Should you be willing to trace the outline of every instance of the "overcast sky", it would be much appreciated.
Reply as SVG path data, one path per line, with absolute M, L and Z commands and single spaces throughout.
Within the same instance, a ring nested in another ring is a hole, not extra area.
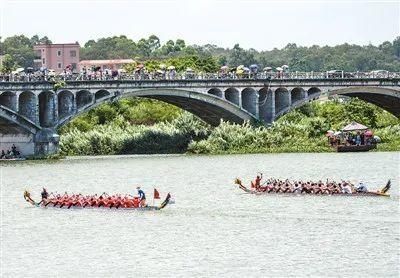
M 123 34 L 135 40 L 155 34 L 164 42 L 169 39 L 183 38 L 189 44 L 215 44 L 225 47 L 232 47 L 236 42 L 245 48 L 254 48 L 258 50 L 268 50 L 276 47 L 280 48 L 291 42 L 307 46 L 315 44 L 322 45 L 334 45 L 343 43 L 368 44 L 379 44 L 386 40 L 392 41 L 400 32 L 400 1 L 363 1 L 359 0 L 347 1 L 317 1 L 217 0 L 148 0 L 80 1 L 74 0 L 64 1 L 54 0 L 38 1 L 0 0 L 0 34 L 3 38 L 17 34 L 48 36 L 55 43 L 73 42 L 78 41 L 83 45 L 87 40 Z

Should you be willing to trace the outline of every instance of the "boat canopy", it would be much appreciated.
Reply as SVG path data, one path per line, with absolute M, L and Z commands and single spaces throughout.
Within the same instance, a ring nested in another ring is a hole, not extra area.
M 345 126 L 342 130 L 346 132 L 349 131 L 363 130 L 367 130 L 369 128 L 366 126 L 356 122 L 353 122 Z

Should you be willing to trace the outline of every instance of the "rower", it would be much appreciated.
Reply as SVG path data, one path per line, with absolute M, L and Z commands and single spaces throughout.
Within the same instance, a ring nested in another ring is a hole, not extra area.
M 261 175 L 257 175 L 254 183 L 255 184 L 255 188 L 258 189 L 260 188 L 261 184 L 262 177 L 262 173 L 259 174 Z
M 349 184 L 345 182 L 342 186 L 342 193 L 347 194 L 352 194 L 352 190 Z
M 145 194 L 143 190 L 142 191 L 139 185 L 137 188 L 140 202 L 140 206 L 142 207 L 146 207 L 146 198 Z
M 48 200 L 47 199 L 49 195 L 46 189 L 44 187 L 43 190 L 41 193 L 42 201 Z
M 358 185 L 356 191 L 359 193 L 364 193 L 368 192 L 367 186 L 361 181 Z

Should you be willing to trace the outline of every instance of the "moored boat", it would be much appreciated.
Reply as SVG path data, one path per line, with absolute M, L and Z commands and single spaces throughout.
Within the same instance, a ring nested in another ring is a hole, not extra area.
M 164 208 L 169 204 L 171 197 L 169 192 L 163 202 L 159 205 L 149 205 L 141 206 L 139 198 L 130 196 L 118 199 L 113 199 L 102 197 L 104 193 L 99 197 L 83 197 L 79 198 L 73 197 L 58 197 L 46 198 L 39 202 L 34 201 L 29 191 L 25 190 L 24 195 L 24 199 L 33 206 L 45 208 L 73 209 L 103 209 L 126 210 L 137 210 L 141 211 L 160 210 Z
M 264 195 L 274 195 L 278 194 L 291 195 L 323 195 L 346 196 L 372 196 L 379 197 L 377 196 L 386 197 L 390 197 L 390 194 L 387 193 L 392 185 L 390 179 L 382 189 L 375 191 L 357 192 L 357 191 L 349 193 L 325 193 L 308 193 L 296 191 L 295 192 L 291 191 L 284 192 L 280 192 L 265 190 L 266 187 L 260 187 L 260 189 L 254 188 L 252 182 L 252 188 L 250 189 L 243 185 L 242 181 L 238 178 L 235 179 L 235 184 L 237 184 L 240 189 L 249 194 Z
M 337 152 L 366 152 L 368 151 L 376 148 L 376 144 L 372 144 L 368 145 L 339 145 L 335 146 Z

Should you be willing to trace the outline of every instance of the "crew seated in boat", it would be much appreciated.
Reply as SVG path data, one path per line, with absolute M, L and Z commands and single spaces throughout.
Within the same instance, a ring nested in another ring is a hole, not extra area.
M 143 190 L 142 191 L 139 185 L 137 188 L 137 189 L 139 197 L 140 202 L 140 206 L 142 207 L 146 207 L 147 206 L 146 203 L 146 198 L 145 194 Z
M 368 192 L 367 186 L 362 182 L 360 182 L 357 187 L 356 191 L 359 193 L 364 193 Z
M 352 194 L 352 189 L 350 185 L 351 184 L 349 184 L 345 182 L 341 185 L 342 191 L 342 193 L 347 194 Z

